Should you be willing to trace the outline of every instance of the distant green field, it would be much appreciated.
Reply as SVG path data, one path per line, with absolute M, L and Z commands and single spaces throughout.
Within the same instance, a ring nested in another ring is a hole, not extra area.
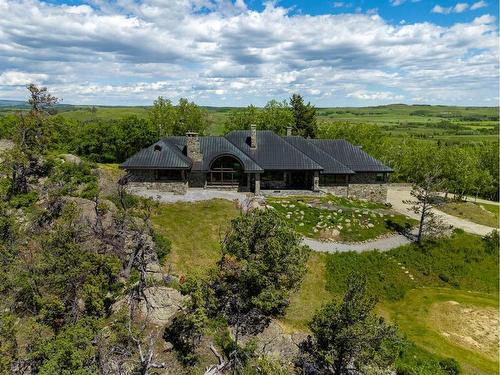
M 377 124 L 390 136 L 396 139 L 409 137 L 426 141 L 443 142 L 449 144 L 499 142 L 499 107 L 462 107 L 394 104 L 390 105 L 371 107 L 346 107 L 318 108 L 318 118 L 320 122 L 335 122 L 368 123 Z M 57 107 L 59 114 L 67 118 L 83 122 L 94 120 L 119 119 L 127 116 L 134 115 L 143 118 L 147 117 L 148 106 L 125 107 L 87 106 L 76 106 L 62 105 Z M 209 135 L 221 135 L 229 113 L 239 109 L 234 107 L 205 107 L 209 115 L 209 124 L 208 131 Z M 0 116 L 22 108 L 18 107 L 0 107 Z

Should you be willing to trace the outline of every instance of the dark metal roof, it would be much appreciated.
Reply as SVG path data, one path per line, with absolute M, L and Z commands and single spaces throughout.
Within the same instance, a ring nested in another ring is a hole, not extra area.
M 360 148 L 344 140 L 312 139 L 309 141 L 333 157 L 338 161 L 356 172 L 394 172 L 391 168 L 386 166 L 376 159 L 371 156 Z
M 344 140 L 310 139 L 305 139 L 301 137 L 281 137 L 270 131 L 257 131 L 257 148 L 250 148 L 250 131 L 232 131 L 225 137 L 199 137 L 200 149 L 204 159 L 200 162 L 193 162 L 186 155 L 186 137 L 181 136 L 165 138 L 140 151 L 121 164 L 122 169 L 189 169 L 203 172 L 208 171 L 213 160 L 219 156 L 230 155 L 239 160 L 243 166 L 245 172 L 261 173 L 265 170 L 318 170 L 325 174 L 352 174 L 356 172 L 392 172 L 393 170 L 369 155 L 360 148 Z
M 218 157 L 224 155 L 231 155 L 240 161 L 245 172 L 263 172 L 263 170 L 257 163 L 236 147 L 224 137 L 208 136 L 204 137 L 199 137 L 200 146 L 200 150 L 203 155 L 203 162 L 196 165 L 193 164 L 193 170 L 204 171 L 208 171 L 212 162 Z M 182 136 L 178 136 L 174 137 L 169 137 L 164 140 L 175 146 L 177 146 L 176 149 L 184 151 L 186 146 L 186 137 Z
M 126 161 L 119 166 L 126 169 L 187 169 L 191 168 L 191 160 L 187 157 L 174 145 L 164 140 L 161 140 L 146 148 L 141 150 L 126 160 Z
M 334 157 L 329 154 L 325 152 L 308 140 L 300 136 L 288 136 L 284 138 L 285 140 L 307 156 L 312 159 L 324 168 L 321 174 L 354 174 L 355 172 L 335 159 Z
M 226 137 L 227 139 L 257 163 L 261 167 L 266 170 L 322 170 L 323 167 L 303 153 L 299 151 L 281 137 L 270 131 L 257 131 L 257 148 L 250 148 L 250 131 L 232 131 Z

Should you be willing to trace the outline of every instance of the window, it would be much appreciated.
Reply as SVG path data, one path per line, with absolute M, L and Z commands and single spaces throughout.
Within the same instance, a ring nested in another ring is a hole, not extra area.
M 156 177 L 157 180 L 172 181 L 178 181 L 182 180 L 182 171 L 180 170 L 176 170 L 160 169 L 162 170 L 157 170 Z
M 220 157 L 212 162 L 208 176 L 207 183 L 215 185 L 233 185 L 238 186 L 242 178 L 242 167 L 239 161 L 235 158 L 229 155 L 225 155 Z
M 385 179 L 385 173 L 377 173 L 376 176 L 376 181 L 379 182 L 383 182 Z
M 320 175 L 320 184 L 323 185 L 337 185 L 346 184 L 347 182 L 347 176 L 345 175 L 330 174 L 326 174 L 324 175 Z
M 261 176 L 261 180 L 264 182 L 269 181 L 284 181 L 284 172 L 282 171 L 265 171 Z

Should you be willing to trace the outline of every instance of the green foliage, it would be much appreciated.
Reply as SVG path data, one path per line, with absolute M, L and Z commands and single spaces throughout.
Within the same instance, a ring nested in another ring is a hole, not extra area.
M 407 341 L 400 353 L 396 363 L 396 371 L 397 375 L 449 375 L 441 365 L 441 361 L 438 357 L 420 348 L 411 342 Z M 456 363 L 453 359 L 443 361 L 453 361 Z
M 177 106 L 173 106 L 171 101 L 160 96 L 154 101 L 153 106 L 149 111 L 149 118 L 156 132 L 158 138 L 171 135 L 184 135 L 189 131 L 204 134 L 208 125 L 208 119 L 207 112 L 202 108 L 184 98 L 180 99 Z
M 452 358 L 448 358 L 439 361 L 439 364 L 442 370 L 447 374 L 452 375 L 456 375 L 460 374 L 460 366 L 458 362 L 454 359 Z
M 494 229 L 491 233 L 483 237 L 483 239 L 485 247 L 487 254 L 496 255 L 498 254 L 500 244 L 499 231 Z
M 37 201 L 38 197 L 38 196 L 37 192 L 28 192 L 30 193 L 18 194 L 12 196 L 9 202 L 12 207 L 19 208 L 23 208 L 31 206 L 31 205 Z
M 294 122 L 293 112 L 286 101 L 280 102 L 275 100 L 271 100 L 261 109 L 252 105 L 247 107 L 247 108 L 234 111 L 229 114 L 225 123 L 225 133 L 234 130 L 249 130 L 252 124 L 256 125 L 258 130 L 270 130 L 281 135 L 285 135 L 287 126 L 293 126 Z
M 43 347 L 41 353 L 41 360 L 42 364 L 38 370 L 38 374 L 43 375 L 89 375 L 94 374 L 98 371 L 97 364 L 97 348 L 93 343 L 94 339 L 97 334 L 99 327 L 99 320 L 88 319 L 80 319 L 75 325 L 67 325 L 54 339 L 47 342 Z
M 402 343 L 398 335 L 395 327 L 386 324 L 383 319 L 374 315 L 373 310 L 377 300 L 369 295 L 366 288 L 366 279 L 359 274 L 351 274 L 347 281 L 347 290 L 341 302 L 331 302 L 320 309 L 314 316 L 309 325 L 312 335 L 300 344 L 301 354 L 295 365 L 301 373 L 310 375 L 333 374 L 343 375 L 352 373 L 353 367 L 361 373 L 379 373 L 391 367 L 395 361 Z
M 312 105 L 310 103 L 304 104 L 304 101 L 301 95 L 297 94 L 293 94 L 290 100 L 290 106 L 293 112 L 294 124 L 293 128 L 295 135 L 299 135 L 308 138 L 315 138 L 317 130 L 316 117 L 316 108 Z
M 179 360 L 186 366 L 191 366 L 197 363 L 198 359 L 195 353 L 195 348 L 199 343 L 206 321 L 206 317 L 202 308 L 195 308 L 186 313 L 182 313 L 174 317 L 171 324 L 166 329 L 163 337 L 167 341 L 171 342 L 178 355 Z
M 171 242 L 169 239 L 158 233 L 154 233 L 153 238 L 153 240 L 155 244 L 155 250 L 160 264 L 163 264 L 165 260 L 171 249 Z

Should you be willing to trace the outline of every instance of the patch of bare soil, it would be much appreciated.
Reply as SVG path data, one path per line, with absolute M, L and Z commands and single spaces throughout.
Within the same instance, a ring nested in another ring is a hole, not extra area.
M 499 351 L 498 344 L 499 336 L 498 332 L 499 316 L 498 310 L 492 307 L 480 307 L 462 304 L 456 301 L 448 301 L 433 304 L 431 308 L 430 315 L 431 320 L 438 329 L 441 335 L 451 341 L 467 349 L 480 352 L 493 359 L 497 359 Z

